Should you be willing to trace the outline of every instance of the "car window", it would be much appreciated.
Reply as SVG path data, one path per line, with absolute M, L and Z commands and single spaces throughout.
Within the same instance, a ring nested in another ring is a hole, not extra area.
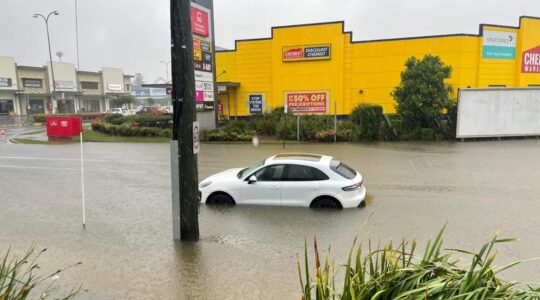
M 338 174 L 347 179 L 353 179 L 356 175 L 356 171 L 348 166 L 342 162 L 337 160 L 332 160 L 330 164 L 330 166 L 331 170 Z
M 308 166 L 296 165 L 290 164 L 292 165 L 288 165 L 286 174 L 283 180 L 290 181 L 308 181 L 325 180 L 329 179 L 327 175 L 323 172 L 315 168 Z
M 257 179 L 257 181 L 278 181 L 282 180 L 283 175 L 285 167 L 285 165 L 271 165 L 269 166 L 261 169 L 254 173 Z

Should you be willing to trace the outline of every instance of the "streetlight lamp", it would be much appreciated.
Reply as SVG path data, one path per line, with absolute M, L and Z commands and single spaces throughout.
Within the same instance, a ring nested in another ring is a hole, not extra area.
M 54 72 L 52 56 L 49 31 L 48 22 L 51 15 L 58 15 L 60 14 L 56 10 L 51 12 L 45 17 L 44 15 L 40 14 L 34 14 L 33 17 L 36 18 L 40 17 L 44 20 L 46 27 L 47 36 L 48 42 L 49 55 L 50 59 L 51 71 L 52 82 L 53 90 L 52 96 L 53 106 L 54 107 L 55 96 L 56 90 L 55 85 Z M 55 113 L 55 111 L 52 112 Z
M 161 63 L 165 64 L 166 68 L 166 73 L 167 83 L 169 83 L 169 74 L 168 67 L 171 62 L 172 61 L 162 61 L 159 63 Z

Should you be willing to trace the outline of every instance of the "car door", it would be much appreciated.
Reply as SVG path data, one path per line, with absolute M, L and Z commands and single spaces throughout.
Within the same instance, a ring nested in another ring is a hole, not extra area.
M 242 186 L 242 203 L 247 204 L 276 205 L 280 205 L 282 177 L 285 169 L 285 165 L 282 164 L 270 165 L 260 169 L 253 174 L 257 179 L 257 181 L 250 184 L 248 180 L 243 181 Z M 251 177 L 251 175 L 247 178 Z
M 289 164 L 286 169 L 281 188 L 281 205 L 286 206 L 309 206 L 312 200 L 319 196 L 319 191 L 320 187 L 319 180 L 329 179 L 323 172 L 315 168 L 309 166 Z

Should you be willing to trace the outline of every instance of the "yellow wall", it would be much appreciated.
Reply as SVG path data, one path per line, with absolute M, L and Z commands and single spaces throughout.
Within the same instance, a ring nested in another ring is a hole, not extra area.
M 540 74 L 521 74 L 521 52 L 540 45 L 540 19 L 523 17 L 520 20 L 520 27 L 489 25 L 481 25 L 482 29 L 513 32 L 517 33 L 516 59 L 482 59 L 482 35 L 455 35 L 372 41 L 351 42 L 351 33 L 343 31 L 343 22 L 278 27 L 272 28 L 272 37 L 263 39 L 236 41 L 236 50 L 216 52 L 217 82 L 239 82 L 241 87 L 234 89 L 228 88 L 230 107 L 227 102 L 227 96 L 222 94 L 218 96 L 224 107 L 224 115 L 233 115 L 245 116 L 249 115 L 248 98 L 249 93 L 262 93 L 266 96 L 265 111 L 284 105 L 284 93 L 290 91 L 328 91 L 331 102 L 328 113 L 333 113 L 334 101 L 337 101 L 337 113 L 341 115 L 349 114 L 353 107 L 361 103 L 374 103 L 382 105 L 386 114 L 394 112 L 394 101 L 389 93 L 399 84 L 406 59 L 412 56 L 421 57 L 427 54 L 439 55 L 445 64 L 452 65 L 453 73 L 448 82 L 454 87 L 454 98 L 458 88 L 475 87 L 486 87 L 492 85 L 504 85 L 508 87 L 525 86 L 533 84 L 540 84 Z M 283 47 L 292 46 L 305 46 L 331 43 L 331 60 L 288 62 L 282 61 Z M 235 94 L 237 99 L 236 106 L 234 102 Z

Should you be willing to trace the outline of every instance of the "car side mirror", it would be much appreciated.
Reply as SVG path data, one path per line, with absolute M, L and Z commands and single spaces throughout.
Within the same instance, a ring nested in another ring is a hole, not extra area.
M 256 183 L 257 181 L 257 179 L 255 175 L 251 175 L 253 176 L 250 176 L 248 180 L 248 184 Z

